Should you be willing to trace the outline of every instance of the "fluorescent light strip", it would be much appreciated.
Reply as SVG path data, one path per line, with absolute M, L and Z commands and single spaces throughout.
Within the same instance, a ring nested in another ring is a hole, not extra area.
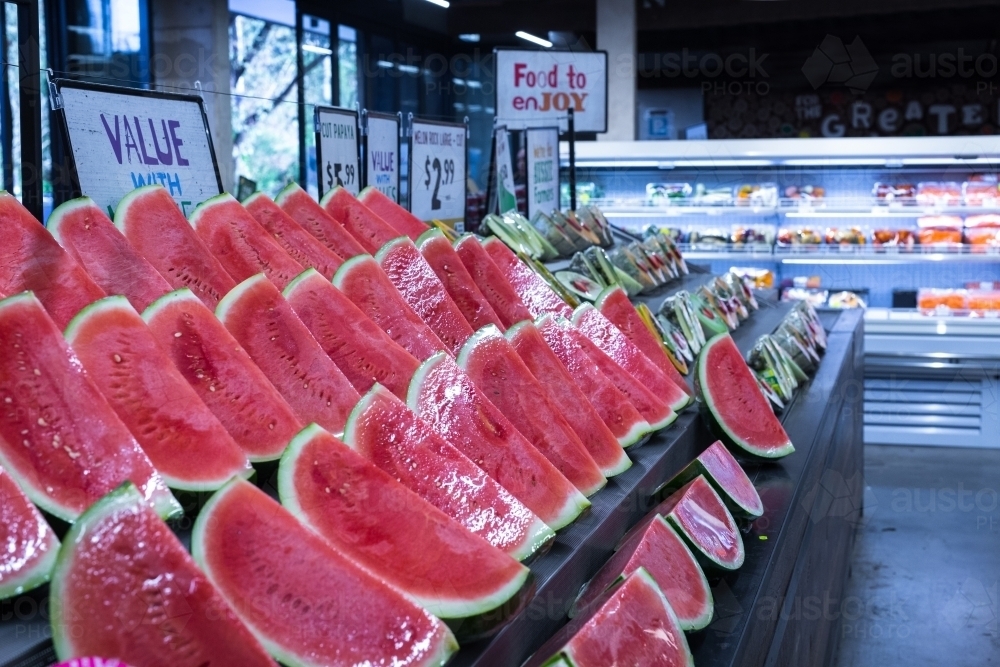
M 449 8 L 451 3 L 447 0 L 425 0 L 428 2 L 437 6 L 444 8 Z
M 316 45 L 310 44 L 302 44 L 302 50 L 304 51 L 321 55 L 326 56 L 332 55 L 332 49 Z
M 397 66 L 401 72 L 413 74 L 416 74 L 420 72 L 420 68 L 416 66 L 410 65 L 405 65 L 401 64 Z
M 546 48 L 550 48 L 554 45 L 552 42 L 524 31 L 517 31 L 515 35 L 522 39 Z

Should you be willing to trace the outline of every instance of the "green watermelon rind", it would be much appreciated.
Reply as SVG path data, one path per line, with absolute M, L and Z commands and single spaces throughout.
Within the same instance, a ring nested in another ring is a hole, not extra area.
M 759 508 L 749 508 L 730 495 L 724 486 L 703 463 L 700 459 L 696 458 L 674 477 L 663 484 L 653 493 L 654 497 L 666 497 L 700 475 L 704 476 L 723 501 L 727 508 L 733 516 L 743 519 L 756 519 L 763 515 L 763 504 Z
M 692 551 L 703 568 L 710 570 L 727 572 L 739 569 L 745 561 L 745 549 L 740 532 L 736 526 L 735 520 L 726 508 L 725 503 L 713 486 L 708 482 L 708 488 L 717 499 L 721 508 L 728 514 L 728 525 L 732 526 L 739 547 L 737 558 L 732 562 L 727 562 L 722 560 L 702 547 L 697 541 L 692 538 L 673 515 L 673 510 L 665 515 L 661 515 L 684 540 Z
M 291 182 L 283 188 L 274 198 L 274 201 L 280 208 L 282 205 L 288 197 L 297 192 L 301 191 L 301 186 L 294 182 Z
M 730 336 L 727 334 L 720 334 L 708 340 L 698 357 L 695 373 L 696 388 L 697 392 L 702 398 L 702 410 L 711 428 L 727 447 L 739 454 L 758 460 L 775 460 L 791 454 L 795 451 L 794 445 L 789 441 L 779 447 L 768 450 L 754 446 L 737 436 L 719 415 L 714 401 L 707 391 L 708 358 L 712 349 L 717 343 Z
M 188 288 L 184 287 L 167 293 L 155 300 L 140 314 L 142 318 L 147 324 L 165 308 L 176 303 L 189 302 L 200 304 L 204 303 Z
M 403 235 L 391 239 L 381 246 L 374 256 L 377 263 L 381 266 L 384 260 L 389 253 L 397 247 L 408 244 L 406 243 L 412 243 L 409 237 Z
M 23 570 L 17 574 L 16 578 L 10 579 L 5 583 L 0 583 L 0 600 L 8 599 L 30 591 L 50 581 L 53 570 L 61 547 L 58 539 L 53 531 L 46 524 L 47 548 L 46 554 L 29 568 Z M 19 486 L 14 475 L 6 468 L 0 469 L 0 475 L 5 472 L 15 479 L 15 485 Z M 32 505 L 31 509 L 39 521 L 45 521 Z
M 160 190 L 164 189 L 162 185 L 158 184 L 151 184 L 134 189 L 125 195 L 119 202 L 115 210 L 113 220 L 114 225 L 124 234 L 126 233 L 125 224 L 125 219 L 128 215 L 129 209 L 136 199 L 151 191 Z
M 208 199 L 198 204 L 188 217 L 189 224 L 196 230 L 199 228 L 199 222 L 207 212 L 216 206 L 231 202 L 238 203 L 236 199 L 229 193 L 223 192 Z
M 325 212 L 329 203 L 339 190 L 344 190 L 343 186 L 337 185 L 326 193 L 319 201 L 319 205 Z M 350 196 L 353 198 L 353 195 Z
M 317 276 L 324 277 L 316 269 L 311 267 L 306 269 L 287 284 L 281 295 L 287 300 L 290 300 L 292 296 L 303 283 L 315 275 Z
M 421 234 L 414 242 L 418 249 L 422 250 L 425 244 L 438 238 L 445 238 L 444 234 L 437 228 L 430 228 Z
M 332 283 L 339 289 L 343 290 L 343 285 L 349 274 L 356 270 L 360 270 L 360 265 L 370 261 L 374 263 L 378 266 L 377 260 L 369 254 L 359 254 L 344 261 L 342 265 L 336 271 L 332 279 Z
M 239 283 L 224 296 L 219 302 L 216 308 L 215 313 L 216 317 L 224 324 L 226 324 L 230 312 L 234 305 L 249 291 L 262 281 L 267 281 L 267 276 L 263 273 L 258 273 Z
M 423 362 L 414 374 L 409 385 L 406 402 L 411 411 L 419 415 L 419 398 L 426 378 L 430 371 L 446 358 L 446 353 L 440 351 Z M 591 502 L 581 493 L 577 492 L 567 500 L 566 505 L 556 514 L 556 519 L 545 523 L 554 531 L 558 531 L 574 522 L 581 514 L 591 506 Z
M 56 241 L 64 248 L 66 247 L 61 234 L 61 227 L 66 217 L 78 210 L 96 205 L 94 201 L 88 196 L 85 196 L 67 201 L 55 208 L 52 212 L 46 224 L 46 228 Z

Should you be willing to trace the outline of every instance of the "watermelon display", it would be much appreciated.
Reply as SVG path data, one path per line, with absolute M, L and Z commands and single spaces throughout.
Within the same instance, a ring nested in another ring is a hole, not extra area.
M 273 664 L 268 655 L 197 565 L 166 524 L 143 501 L 143 497 L 131 483 L 125 483 L 92 506 L 68 532 L 52 575 L 50 606 L 55 651 L 60 660 L 89 655 L 99 655 L 146 667 L 193 667 L 225 664 L 267 667 Z
M 532 322 L 526 320 L 511 327 L 505 335 L 530 371 L 546 390 L 554 405 L 559 406 L 565 418 L 600 468 L 605 476 L 610 477 L 619 474 L 631 466 L 631 462 L 615 436 L 603 421 L 590 402 L 574 381 L 560 360 L 553 352 Z
M 483 247 L 478 238 L 470 234 L 465 234 L 454 245 L 457 254 L 481 292 L 487 300 L 504 326 L 509 327 L 518 322 L 532 319 L 531 314 L 511 285 Z
M 149 329 L 175 366 L 252 462 L 269 461 L 279 458 L 290 440 L 303 426 L 290 406 L 246 352 L 213 313 L 189 290 L 185 288 L 170 293 L 153 303 L 142 315 Z
M 327 214 L 342 225 L 369 253 L 373 253 L 393 239 L 399 236 L 399 232 L 373 212 L 356 198 L 345 188 L 338 186 L 326 193 L 320 204 Z
M 343 262 L 342 258 L 306 230 L 287 214 L 272 200 L 262 192 L 257 192 L 242 203 L 245 209 L 268 231 L 291 258 L 304 267 L 313 268 L 330 280 Z
M 352 412 L 344 433 L 344 442 L 433 505 L 491 544 L 520 560 L 532 555 L 554 537 L 553 531 L 511 494 L 493 480 L 464 455 L 437 434 L 383 387 L 376 385 L 358 404 Z
M 360 255 L 345 262 L 334 277 L 333 284 L 351 300 L 367 317 L 373 321 L 395 342 L 419 360 L 424 360 L 441 351 L 451 352 L 448 348 L 407 303 L 374 258 L 369 255 Z
M 673 479 L 657 492 L 668 494 L 701 475 L 716 489 L 732 514 L 736 517 L 750 519 L 759 517 L 763 514 L 764 506 L 756 489 L 747 474 L 721 441 L 716 441 L 703 452 Z
M 709 584 L 695 557 L 682 539 L 663 517 L 657 515 L 643 531 L 637 533 L 612 556 L 585 587 L 570 613 L 571 617 L 586 609 L 616 583 L 642 567 L 654 579 L 675 613 L 682 631 L 694 631 L 704 628 L 711 622 L 713 614 L 713 598 Z
M 462 349 L 458 357 L 458 363 L 482 392 L 543 455 L 585 495 L 593 495 L 606 484 L 606 477 L 557 407 L 551 403 L 547 391 L 532 374 L 511 345 L 497 328 L 491 325 L 477 332 Z M 625 467 L 629 463 L 625 456 Z
M 142 319 L 123 296 L 112 296 L 97 301 L 82 310 L 67 327 L 65 337 L 88 373 L 123 423 L 127 426 L 169 487 L 189 491 L 215 490 L 235 475 L 249 476 L 252 470 L 245 454 L 172 363 Z
M 499 239 L 492 237 L 483 242 L 483 247 L 533 317 L 538 317 L 546 313 L 550 313 L 571 319 L 573 312 L 567 303 L 555 293 L 545 280 L 523 262 Z
M 363 189 L 358 196 L 358 200 L 376 215 L 393 227 L 397 233 L 405 235 L 415 242 L 424 232 L 428 231 L 429 226 L 380 191 L 374 187 L 370 186 Z
M 0 294 L 12 295 L 29 290 L 34 292 L 58 327 L 63 328 L 77 312 L 92 301 L 106 295 L 77 262 L 13 196 L 0 190 L 0 227 L 3 231 L 3 241 L 0 245 Z
M 633 404 L 600 369 L 595 361 L 581 348 L 576 339 L 579 334 L 567 321 L 545 314 L 534 323 L 536 328 L 550 349 L 563 365 L 574 382 L 583 393 L 621 446 L 626 448 L 636 443 L 645 435 L 654 430 Z
M 515 428 L 513 424 L 494 406 L 450 357 L 440 352 L 425 362 L 413 377 L 407 398 L 410 409 L 441 436 L 446 439 L 552 528 L 557 531 L 574 521 L 590 504 L 577 488 Z
M 286 299 L 317 341 L 359 392 L 366 392 L 376 383 L 383 385 L 401 399 L 405 399 L 409 382 L 420 363 L 414 356 L 398 345 L 328 280 L 313 269 L 309 269 L 288 285 L 283 294 Z
M 694 663 L 685 635 L 671 606 L 651 575 L 644 568 L 639 568 L 592 606 L 586 613 L 567 624 L 539 650 L 523 667 L 555 666 L 576 667 L 640 666 L 645 667 L 693 667 Z
M 466 319 L 473 330 L 477 330 L 489 324 L 494 324 L 502 330 L 506 328 L 476 284 L 449 241 L 439 230 L 431 230 L 422 235 L 416 242 L 423 256 L 446 289 L 448 294 Z
M 68 201 L 57 207 L 50 216 L 47 225 L 49 231 L 59 244 L 80 263 L 101 289 L 109 295 L 125 295 L 135 309 L 140 312 L 155 300 L 171 290 L 170 284 L 135 250 L 107 216 L 88 196 Z
M 40 513 L 26 496 L 11 475 L 0 465 L 0 542 L 4 547 L 0 552 L 0 600 L 16 596 L 42 585 L 48 581 L 59 550 L 59 541 Z
M 358 402 L 359 394 L 315 339 L 274 285 L 261 273 L 242 282 L 220 301 L 216 315 L 286 400 L 303 423 L 315 422 L 333 432 L 341 433 L 352 407 Z
M 281 290 L 305 268 L 289 256 L 266 230 L 231 195 L 224 193 L 209 199 L 197 206 L 190 218 L 190 222 L 198 234 L 229 274 L 237 281 L 242 281 L 262 271 Z
M 38 300 L 31 292 L 25 292 L 0 301 L 0 346 L 5 352 L 0 361 L 0 463 L 16 480 L 27 496 L 42 509 L 70 523 L 96 501 L 126 480 L 135 481 L 145 499 L 163 516 L 179 515 L 181 509 L 143 451 L 106 401 Z
M 723 334 L 714 337 L 707 342 L 697 360 L 695 376 L 697 388 L 702 398 L 707 418 L 712 428 L 723 442 L 740 454 L 759 459 L 778 459 L 794 452 L 794 447 L 763 393 L 759 389 L 753 374 L 730 336 Z
M 291 183 L 277 195 L 275 201 L 281 209 L 328 248 L 345 260 L 366 252 L 365 248 L 339 223 L 328 215 L 323 209 L 308 193 L 295 183 Z
M 290 667 L 321 665 L 380 665 L 434 667 L 444 664 L 458 647 L 446 625 L 356 564 L 314 532 L 302 525 L 290 512 L 248 482 L 235 479 L 212 497 L 195 522 L 192 540 L 193 557 L 244 622 L 276 659 Z
M 446 622 L 461 636 L 486 632 L 485 615 L 495 616 L 494 625 L 504 617 L 504 608 L 517 607 L 516 600 L 533 590 L 531 571 L 503 552 L 473 534 L 317 425 L 311 425 L 292 440 L 279 468 L 278 487 L 282 504 L 294 515 L 330 542 L 336 549 Z
M 398 237 L 384 245 L 374 257 L 404 299 L 449 349 L 455 355 L 474 332 L 462 312 L 451 298 L 441 281 L 413 243 L 407 237 Z

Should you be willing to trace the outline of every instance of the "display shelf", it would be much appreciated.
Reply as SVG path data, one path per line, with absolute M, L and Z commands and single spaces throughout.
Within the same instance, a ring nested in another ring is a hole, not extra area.
M 662 217 L 669 218 L 686 216 L 709 217 L 722 217 L 751 215 L 764 217 L 780 215 L 788 219 L 829 218 L 886 219 L 894 218 L 913 219 L 924 216 L 943 215 L 967 216 L 1000 213 L 1000 206 L 930 205 L 883 203 L 872 197 L 845 197 L 820 199 L 809 203 L 791 199 L 781 199 L 778 204 L 771 206 L 756 206 L 734 202 L 722 204 L 701 204 L 689 199 L 680 199 L 666 202 L 637 199 L 595 199 L 590 202 L 596 205 L 610 218 L 620 219 Z
M 784 247 L 776 246 L 726 247 L 710 250 L 696 244 L 678 244 L 685 258 L 693 260 L 735 260 L 744 259 L 792 264 L 897 264 L 955 262 L 1000 263 L 1000 248 L 988 248 L 989 252 L 976 251 L 969 245 L 949 247 L 916 246 L 907 250 L 896 247 L 876 248 L 870 245 L 804 245 Z

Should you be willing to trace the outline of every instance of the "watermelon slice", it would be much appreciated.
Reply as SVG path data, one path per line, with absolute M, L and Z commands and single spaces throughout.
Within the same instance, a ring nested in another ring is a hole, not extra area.
M 545 389 L 534 376 L 499 330 L 491 325 L 484 328 L 471 337 L 458 356 L 458 363 L 480 390 L 550 462 L 585 495 L 591 496 L 606 485 L 606 477 L 564 417 L 551 401 Z M 623 466 L 630 465 L 625 456 Z
M 645 667 L 693 667 L 694 663 L 686 638 L 676 615 L 654 579 L 644 568 L 639 568 L 592 606 L 585 614 L 567 624 L 526 663 L 523 667 L 548 667 L 552 666 L 577 667 L 640 666 Z
M 77 312 L 91 302 L 106 295 L 69 253 L 65 252 L 40 223 L 9 193 L 0 190 L 0 227 L 3 231 L 3 241 L 0 245 L 0 293 L 11 295 L 28 290 L 32 290 L 58 326 L 63 328 Z
M 439 353 L 425 362 L 413 377 L 409 390 L 408 403 L 410 409 L 439 434 L 446 439 L 525 505 L 554 530 L 561 529 L 576 519 L 590 504 L 575 486 L 527 440 L 485 396 L 465 373 L 445 353 Z
M 429 230 L 416 241 L 422 255 L 433 270 L 473 330 L 477 330 L 488 324 L 494 324 L 502 330 L 506 328 L 476 284 L 449 241 L 439 230 Z
M 65 333 L 65 337 L 89 374 L 124 424 L 128 427 L 169 487 L 189 491 L 217 490 L 234 475 L 249 476 L 252 470 L 245 454 L 172 363 L 144 322 L 123 296 L 112 296 L 97 301 L 84 309 L 72 320 Z
M 303 267 L 288 255 L 258 222 L 231 195 L 224 193 L 211 198 L 198 205 L 190 217 L 190 222 L 198 234 L 230 275 L 237 281 L 242 281 L 260 272 L 264 273 L 279 289 L 283 289 L 287 284 L 303 271 Z
M 59 244 L 80 263 L 101 289 L 111 295 L 125 295 L 136 310 L 141 311 L 158 298 L 171 290 L 170 284 L 139 254 L 105 214 L 88 196 L 65 202 L 54 210 L 48 220 L 48 230 Z
M 170 293 L 153 303 L 142 315 L 152 333 L 175 366 L 246 454 L 251 462 L 276 460 L 282 454 L 288 442 L 302 427 L 293 410 L 256 364 L 212 312 L 189 290 L 185 288 Z
M 33 293 L 25 292 L 0 301 L 0 349 L 5 350 L 0 362 L 0 463 L 17 481 L 28 497 L 46 512 L 71 523 L 88 507 L 125 480 L 132 480 L 138 484 L 144 498 L 163 516 L 180 515 L 181 509 L 138 444 L 104 398 Z
M 326 193 L 319 205 L 325 210 L 327 214 L 342 225 L 369 253 L 373 253 L 390 241 L 400 235 L 398 231 L 368 208 L 343 187 L 338 186 Z
M 609 477 L 619 474 L 631 466 L 631 462 L 615 436 L 607 426 L 548 345 L 532 322 L 526 321 L 514 325 L 505 335 L 530 371 L 546 390 L 553 403 L 561 408 L 564 416 L 604 474 Z
M 544 315 L 534 323 L 536 328 L 554 354 L 563 365 L 574 382 L 587 398 L 597 413 L 621 446 L 626 448 L 636 443 L 646 434 L 654 430 L 633 404 L 600 369 L 597 364 L 577 343 L 574 336 L 579 334 L 565 321 L 550 315 Z
M 332 432 L 341 433 L 351 409 L 360 397 L 349 381 L 326 353 L 275 287 L 263 274 L 258 274 L 241 283 L 220 302 L 216 315 L 286 400 L 303 423 L 315 422 Z
M 0 600 L 16 596 L 42 585 L 48 581 L 59 550 L 59 541 L 40 513 L 25 495 L 11 475 L 0 466 L 0 542 L 4 547 L 0 552 Z
M 740 518 L 751 519 L 759 517 L 763 514 L 764 508 L 760 497 L 752 482 L 743 469 L 733 456 L 725 447 L 721 441 L 716 441 L 703 452 L 673 479 L 663 486 L 657 493 L 671 493 L 693 479 L 701 475 L 716 489 L 732 514 Z
M 323 209 L 308 193 L 295 183 L 291 183 L 279 193 L 275 200 L 281 209 L 300 225 L 341 258 L 348 259 L 366 252 L 365 248 L 339 223 L 327 214 Z
M 359 392 L 367 392 L 376 382 L 385 386 L 399 398 L 405 399 L 409 382 L 420 363 L 414 356 L 398 345 L 328 280 L 314 269 L 309 269 L 288 285 L 283 295 L 318 342 Z
M 623 289 L 619 287 L 612 287 L 603 291 L 595 303 L 596 308 L 610 322 L 659 369 L 661 373 L 691 397 L 692 392 L 687 383 L 667 355 L 662 342 L 657 340 L 642 320 Z
M 133 190 L 121 200 L 115 212 L 114 223 L 138 252 L 176 289 L 187 287 L 209 307 L 214 309 L 223 296 L 233 289 L 236 283 L 190 226 L 170 194 L 161 185 L 150 185 Z
M 504 608 L 519 606 L 517 600 L 533 590 L 533 578 L 527 568 L 475 535 L 316 425 L 311 425 L 292 440 L 279 468 L 278 485 L 282 504 L 344 554 L 446 622 L 460 635 L 480 635 L 508 615 Z M 487 623 L 486 615 L 492 616 L 493 624 Z
M 606 590 L 640 568 L 644 568 L 657 583 L 676 615 L 681 629 L 688 632 L 700 630 L 712 621 L 714 602 L 709 584 L 695 557 L 683 540 L 663 517 L 657 515 L 642 532 L 636 534 L 612 556 L 584 588 L 570 612 L 571 617 L 584 610 L 603 595 Z
M 306 230 L 287 214 L 272 200 L 262 192 L 257 192 L 242 203 L 245 208 L 274 238 L 290 257 L 304 267 L 314 268 L 329 280 L 343 262 L 342 258 Z
M 316 534 L 304 527 L 291 513 L 247 481 L 234 480 L 211 498 L 196 520 L 192 537 L 193 557 L 255 635 L 274 657 L 287 666 L 348 665 L 442 666 L 458 647 L 452 634 L 443 623 L 355 563 Z
M 374 257 L 403 298 L 449 349 L 455 355 L 465 342 L 473 334 L 473 330 L 458 307 L 449 295 L 441 281 L 413 243 L 407 237 L 398 237 L 384 245 Z
M 357 199 L 375 214 L 394 228 L 398 234 L 404 234 L 416 242 L 419 237 L 430 228 L 430 227 L 390 198 L 374 187 L 370 186 L 362 190 Z
M 724 443 L 735 451 L 753 458 L 766 459 L 778 459 L 794 452 L 794 447 L 783 427 L 758 387 L 755 378 L 732 339 L 727 333 L 709 339 L 698 358 L 696 370 L 696 386 L 703 399 L 705 413 L 712 428 Z
M 53 573 L 50 600 L 54 647 L 60 660 L 89 655 L 114 657 L 134 665 L 157 667 L 234 664 L 265 667 L 273 664 L 264 649 L 244 625 L 166 525 L 143 503 L 143 496 L 128 481 L 92 506 L 68 532 Z
M 455 244 L 456 252 L 476 284 L 500 319 L 505 328 L 518 322 L 532 319 L 531 314 L 511 285 L 483 247 L 476 236 L 468 234 L 462 236 Z
M 369 255 L 360 255 L 345 262 L 334 277 L 333 282 L 366 316 L 377 324 L 395 342 L 419 360 L 424 360 L 441 351 L 451 351 L 406 302 L 373 257 Z
M 483 247 L 532 315 L 537 317 L 549 312 L 570 319 L 573 312 L 567 303 L 555 293 L 545 280 L 524 263 L 499 239 L 492 237 L 483 242 Z
M 376 385 L 356 406 L 348 422 L 344 436 L 344 442 L 426 500 L 476 534 L 519 560 L 529 557 L 554 537 L 553 531 L 511 494 L 489 477 L 470 460 L 437 434 L 383 387 Z

